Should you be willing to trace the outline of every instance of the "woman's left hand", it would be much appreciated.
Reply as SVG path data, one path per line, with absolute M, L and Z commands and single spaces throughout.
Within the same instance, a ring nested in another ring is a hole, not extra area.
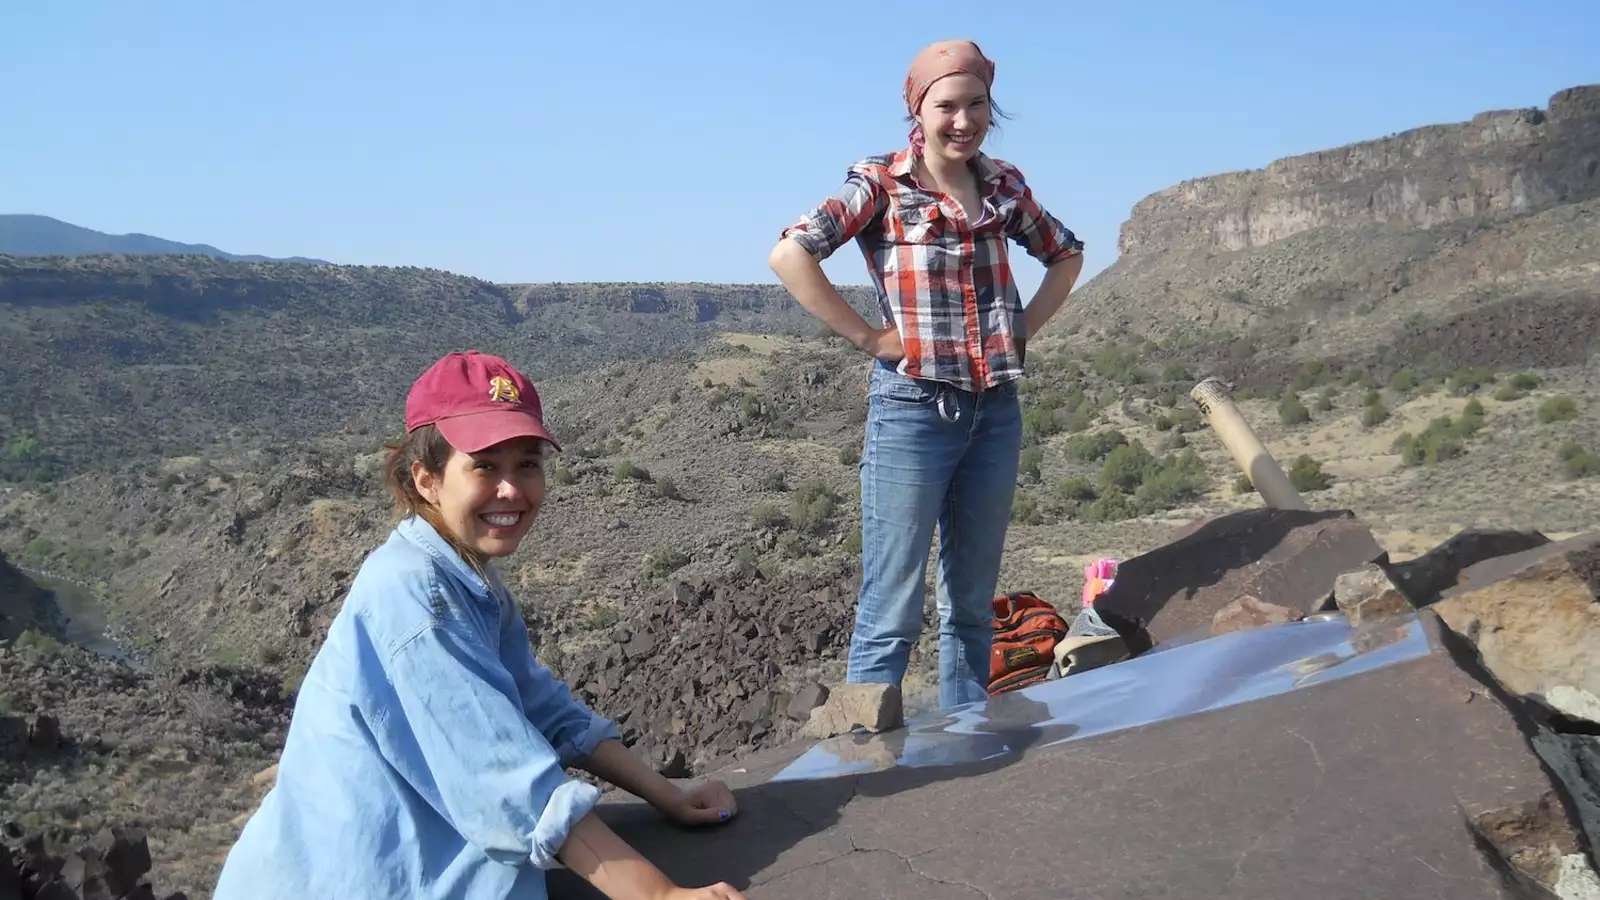
M 691 826 L 715 824 L 726 821 L 737 814 L 737 803 L 731 790 L 721 781 L 709 780 L 687 789 L 680 789 L 678 799 L 661 810 L 665 815 L 680 825 Z

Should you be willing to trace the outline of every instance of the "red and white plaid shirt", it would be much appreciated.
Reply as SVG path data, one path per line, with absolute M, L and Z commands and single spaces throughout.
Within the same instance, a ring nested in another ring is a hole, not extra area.
M 842 189 L 783 232 L 821 261 L 854 236 L 862 250 L 877 291 L 884 321 L 896 325 L 907 355 L 898 368 L 904 375 L 945 382 L 969 391 L 986 390 L 1022 376 L 1022 302 L 1008 263 L 1006 238 L 1014 239 L 1046 267 L 1082 252 L 1082 242 L 1035 201 L 1019 169 L 981 154 L 974 159 L 984 211 L 976 224 L 969 223 L 956 200 L 922 187 L 914 176 L 912 150 L 870 158 L 852 166 Z

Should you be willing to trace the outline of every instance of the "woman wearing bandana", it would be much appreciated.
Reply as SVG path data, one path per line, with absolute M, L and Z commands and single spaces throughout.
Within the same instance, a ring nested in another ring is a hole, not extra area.
M 997 112 L 991 93 L 996 68 L 974 42 L 964 40 L 935 43 L 916 55 L 905 81 L 904 100 L 912 127 L 908 148 L 853 164 L 841 189 L 785 230 L 769 264 L 802 306 L 872 358 L 861 477 L 863 575 L 846 676 L 849 683 L 901 683 L 911 647 L 920 636 L 926 563 L 934 527 L 938 525 L 939 699 L 944 708 L 987 697 L 992 603 L 1018 469 L 1022 429 L 1016 381 L 1022 376 L 1026 342 L 1062 306 L 1082 268 L 1082 242 L 1036 202 L 1018 169 L 979 150 Z M 861 248 L 879 301 L 883 327 L 872 327 L 844 302 L 819 263 L 853 237 Z M 1009 266 L 1007 239 L 1016 241 L 1048 270 L 1038 290 L 1024 307 Z

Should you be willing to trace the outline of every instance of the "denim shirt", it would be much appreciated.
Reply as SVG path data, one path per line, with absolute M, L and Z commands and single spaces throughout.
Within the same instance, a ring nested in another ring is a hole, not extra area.
M 251 898 L 544 898 L 544 876 L 573 826 L 594 808 L 598 789 L 568 777 L 564 767 L 588 756 L 601 741 L 618 737 L 613 723 L 588 711 L 534 656 L 523 620 L 497 576 L 481 577 L 425 521 L 414 517 L 399 523 L 386 543 L 368 555 L 302 684 L 274 786 L 228 855 L 214 896 L 219 900 Z

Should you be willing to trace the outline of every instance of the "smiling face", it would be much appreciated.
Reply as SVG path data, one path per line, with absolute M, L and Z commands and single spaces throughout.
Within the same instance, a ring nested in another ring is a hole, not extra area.
M 930 86 L 922 102 L 917 118 L 926 142 L 925 153 L 955 162 L 966 162 L 975 157 L 990 126 L 992 114 L 988 90 L 978 77 L 963 73 L 941 78 Z
M 440 519 L 459 544 L 486 557 L 503 557 L 515 551 L 535 520 L 545 494 L 544 443 L 534 437 L 512 439 L 471 454 L 454 450 L 439 473 L 430 472 L 420 463 L 413 463 L 412 477 L 420 495 L 436 508 Z

